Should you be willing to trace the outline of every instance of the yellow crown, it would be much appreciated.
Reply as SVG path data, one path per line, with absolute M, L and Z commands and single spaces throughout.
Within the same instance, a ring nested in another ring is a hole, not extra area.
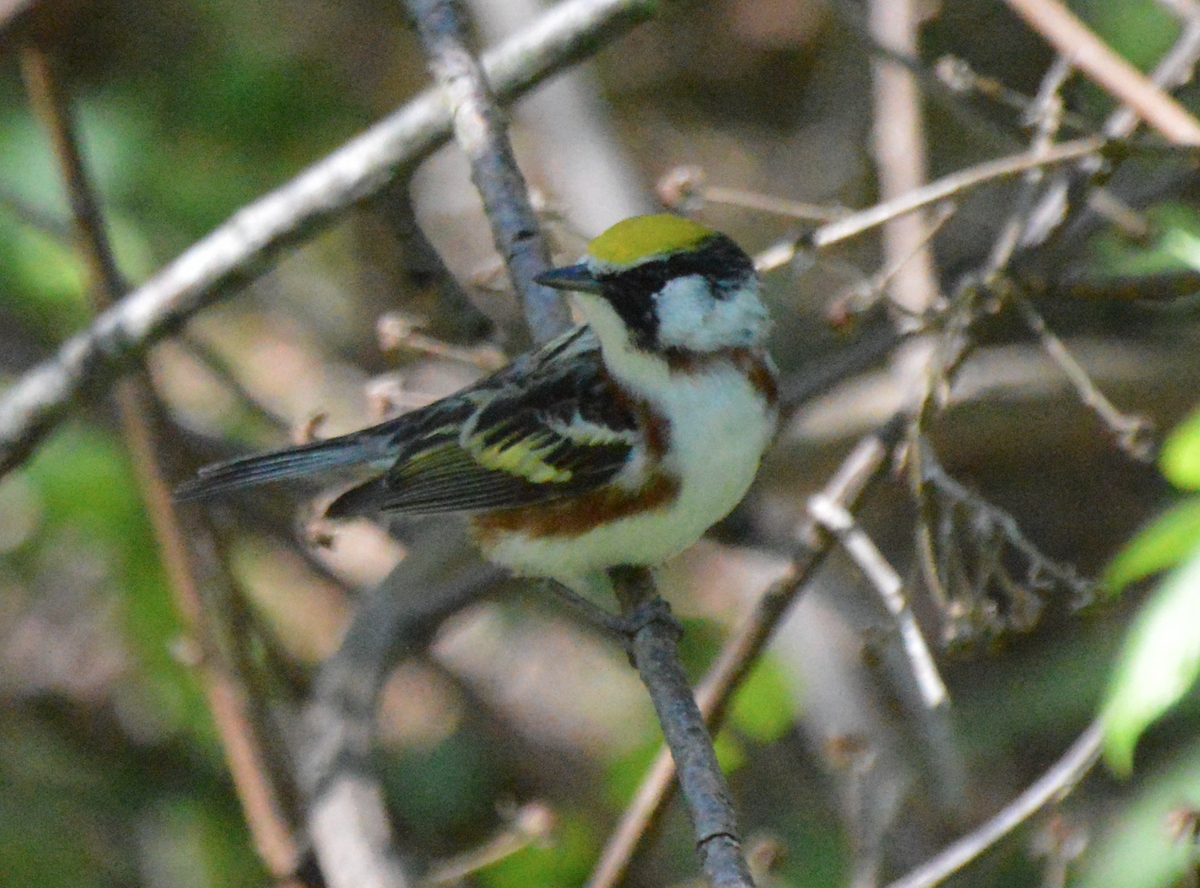
M 591 242 L 587 254 L 599 263 L 615 267 L 629 267 L 647 259 L 694 248 L 715 235 L 713 231 L 699 224 L 677 216 L 662 214 L 632 217 L 617 223 Z

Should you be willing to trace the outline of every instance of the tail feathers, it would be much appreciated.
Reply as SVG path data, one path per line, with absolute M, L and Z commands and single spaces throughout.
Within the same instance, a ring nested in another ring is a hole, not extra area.
M 382 456 L 378 440 L 354 435 L 349 435 L 274 452 L 241 458 L 200 468 L 195 478 L 179 486 L 174 493 L 175 501 L 188 501 L 207 497 L 238 488 L 305 476 L 331 469 L 356 465 L 372 461 Z
M 378 511 L 391 490 L 384 477 L 371 480 L 352 488 L 339 496 L 326 510 L 325 517 L 331 519 L 350 518 Z

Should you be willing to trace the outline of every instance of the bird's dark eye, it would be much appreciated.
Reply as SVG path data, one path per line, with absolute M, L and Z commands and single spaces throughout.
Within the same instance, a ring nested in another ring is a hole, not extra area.
M 641 349 L 653 349 L 657 341 L 659 324 L 653 297 L 663 286 L 666 279 L 654 274 L 642 274 L 644 266 L 601 278 L 602 295 L 610 303 L 629 329 L 632 344 Z

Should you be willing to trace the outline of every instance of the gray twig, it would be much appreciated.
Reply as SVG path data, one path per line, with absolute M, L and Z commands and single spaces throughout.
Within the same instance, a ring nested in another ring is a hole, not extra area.
M 818 494 L 809 500 L 808 509 L 811 516 L 836 537 L 878 594 L 898 626 L 903 648 L 909 660 L 914 679 L 925 704 L 930 710 L 950 703 L 949 694 L 904 592 L 904 584 L 899 575 L 873 541 L 845 507 Z
M 1041 777 L 995 816 L 973 832 L 953 843 L 933 858 L 887 886 L 887 888 L 931 888 L 943 882 L 1044 807 L 1067 796 L 1098 760 L 1103 738 L 1101 726 L 1094 722 L 1080 736 L 1061 758 Z
M 692 821 L 699 860 L 711 888 L 752 888 L 753 882 L 741 845 L 734 808 L 708 730 L 678 659 L 677 642 L 680 629 L 669 615 L 669 607 L 657 595 L 649 569 L 629 567 L 610 571 L 624 617 L 641 623 L 632 636 L 631 651 L 633 662 L 652 699 L 668 747 L 675 762 L 679 783 Z
M 550 249 L 528 197 L 526 182 L 516 162 L 506 128 L 482 67 L 464 43 L 455 0 L 407 0 L 429 60 L 429 66 L 440 85 L 451 112 L 455 139 L 470 163 L 472 180 L 482 199 L 496 245 L 524 307 L 527 322 L 536 342 L 545 342 L 572 326 L 570 312 L 556 290 L 536 284 L 534 278 L 550 267 Z

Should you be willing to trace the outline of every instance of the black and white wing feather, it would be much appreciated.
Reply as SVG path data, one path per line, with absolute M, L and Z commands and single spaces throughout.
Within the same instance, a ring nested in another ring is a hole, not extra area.
M 399 418 L 349 435 L 207 467 L 175 493 L 178 499 L 197 498 L 248 485 L 296 477 L 347 466 L 374 464 L 384 473 L 342 495 L 328 508 L 328 517 L 337 518 L 382 511 L 424 514 L 509 508 L 577 495 L 606 484 L 626 465 L 639 439 L 635 416 L 606 374 L 595 335 L 580 327 L 461 392 Z

